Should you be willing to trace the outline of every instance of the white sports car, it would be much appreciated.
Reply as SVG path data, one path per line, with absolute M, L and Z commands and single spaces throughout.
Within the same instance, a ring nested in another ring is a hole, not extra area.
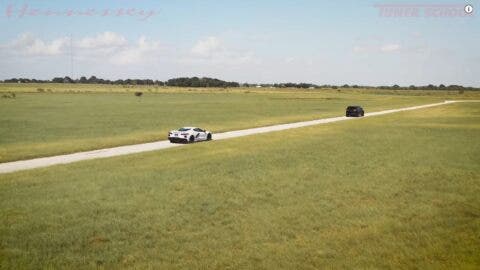
M 191 143 L 199 141 L 208 141 L 212 140 L 212 133 L 209 131 L 207 131 L 197 127 L 182 127 L 181 129 L 169 131 L 168 138 L 171 143 Z

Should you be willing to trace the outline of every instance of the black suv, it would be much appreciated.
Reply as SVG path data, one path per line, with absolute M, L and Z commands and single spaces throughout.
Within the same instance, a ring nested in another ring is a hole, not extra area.
M 346 117 L 363 117 L 364 115 L 364 111 L 362 107 L 358 106 L 348 106 L 346 110 Z

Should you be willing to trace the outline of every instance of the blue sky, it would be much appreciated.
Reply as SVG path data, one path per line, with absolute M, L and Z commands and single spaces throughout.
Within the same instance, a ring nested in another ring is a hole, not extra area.
M 476 7 L 480 8 L 480 1 L 344 1 L 251 1 L 176 0 L 164 1 L 127 0 L 95 1 L 2 1 L 0 3 L 0 23 L 2 27 L 0 34 L 0 78 L 24 77 L 44 79 L 71 74 L 75 77 L 95 75 L 104 78 L 150 78 L 163 80 L 180 76 L 207 76 L 242 82 L 309 82 L 321 84 L 409 85 L 414 84 L 460 84 L 480 87 L 480 38 L 479 21 Z M 460 17 L 456 16 L 428 17 L 422 14 L 417 17 L 383 17 L 375 5 L 384 3 L 415 4 L 424 12 L 424 5 L 457 4 L 460 8 L 469 3 L 474 7 L 473 16 Z M 130 9 L 131 15 L 117 15 L 120 9 Z M 91 9 L 92 16 L 78 15 Z M 57 11 L 59 15 L 45 15 Z M 70 65 L 73 54 L 73 71 Z M 23 7 L 27 12 L 21 17 Z M 66 15 L 69 10 L 73 12 L 71 16 Z

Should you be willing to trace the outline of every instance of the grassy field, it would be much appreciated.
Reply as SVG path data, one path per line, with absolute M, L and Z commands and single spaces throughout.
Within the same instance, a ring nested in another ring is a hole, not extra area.
M 342 115 L 346 106 L 359 103 L 368 111 L 374 111 L 455 99 L 480 97 L 480 93 L 473 92 L 461 94 L 454 92 L 389 91 L 367 90 L 327 90 L 305 91 L 290 89 L 275 90 L 269 89 L 255 91 L 246 89 L 203 89 L 191 91 L 192 89 L 142 87 L 130 88 L 119 86 L 97 85 L 29 84 L 0 84 L 0 92 L 16 92 L 16 98 L 0 98 L 0 162 L 32 158 L 130 144 L 166 139 L 166 131 L 183 126 L 199 126 L 217 132 Z M 144 96 L 140 98 L 133 96 L 133 91 L 144 91 Z
M 480 104 L 465 103 L 261 135 L 192 145 L 184 148 L 78 163 L 4 175 L 0 175 L 0 268 L 71 268 L 234 269 L 242 268 L 261 269 L 389 268 L 402 269 L 479 269 L 480 262 Z

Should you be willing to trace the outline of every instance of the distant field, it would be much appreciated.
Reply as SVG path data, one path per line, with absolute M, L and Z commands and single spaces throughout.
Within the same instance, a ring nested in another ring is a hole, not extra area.
M 184 148 L 78 163 L 0 176 L 0 268 L 99 268 L 210 269 L 319 269 L 336 268 L 359 269 L 479 269 L 480 262 L 480 103 L 465 103 L 261 135 L 192 145 Z M 107 96 L 96 97 L 124 101 L 130 96 Z M 176 97 L 158 95 L 158 102 L 173 99 L 177 103 Z M 372 97 L 366 95 L 358 95 L 364 103 Z M 59 95 L 53 103 L 58 105 L 64 96 Z M 315 108 L 323 108 L 322 102 L 315 102 Z M 78 96 L 88 101 L 93 100 L 90 96 Z M 378 107 L 388 102 L 378 99 Z M 245 103 L 244 96 L 233 97 Z M 256 100 L 268 99 L 260 95 Z
M 292 92 L 296 93 L 301 92 L 327 92 L 334 93 L 344 91 L 351 93 L 365 93 L 374 94 L 426 96 L 426 95 L 441 96 L 457 96 L 461 98 L 478 97 L 480 91 L 465 91 L 460 96 L 458 91 L 444 91 L 422 90 L 395 90 L 351 88 L 327 89 L 314 89 L 282 88 L 226 88 L 198 88 L 138 85 L 119 85 L 97 84 L 72 84 L 50 83 L 0 83 L 0 93 L 14 92 L 33 93 L 133 93 L 137 91 L 148 93 L 168 93 L 189 92 L 206 93 L 213 92 L 217 93 L 234 92 L 248 92 L 252 93 L 257 92 L 265 93 Z
M 389 91 L 381 92 L 370 90 L 323 90 L 309 91 L 294 89 L 283 89 L 279 91 L 272 89 L 259 90 L 231 89 L 202 89 L 158 88 L 156 92 L 149 92 L 147 87 L 133 88 L 124 88 L 120 86 L 90 85 L 38 84 L 0 84 L 2 92 L 16 92 L 16 99 L 0 98 L 0 162 L 44 156 L 166 139 L 167 130 L 189 125 L 204 127 L 216 132 L 343 115 L 345 106 L 359 103 L 368 111 L 374 111 L 440 101 L 447 99 L 471 98 L 480 95 L 474 92 L 461 95 L 454 92 Z M 139 98 L 134 96 L 132 92 L 142 90 L 145 94 Z M 35 91 L 41 88 L 42 92 Z

